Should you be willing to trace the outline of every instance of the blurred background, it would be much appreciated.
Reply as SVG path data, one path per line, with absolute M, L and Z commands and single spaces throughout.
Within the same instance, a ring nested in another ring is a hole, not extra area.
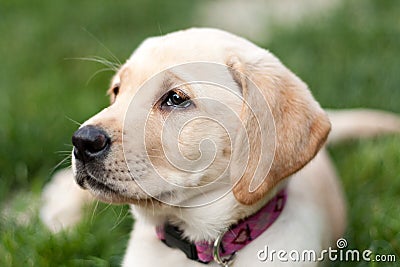
M 400 113 L 400 3 L 395 0 L 360 0 L 346 1 L 334 0 L 230 1 L 142 0 L 122 1 L 90 0 L 54 1 L 0 0 L 0 266 L 119 266 L 133 222 L 126 207 L 101 204 L 88 208 L 84 219 L 76 228 L 53 235 L 40 222 L 37 211 L 40 205 L 40 192 L 55 170 L 70 165 L 71 136 L 78 126 L 76 122 L 82 122 L 109 104 L 105 94 L 113 72 L 95 60 L 102 58 L 118 64 L 124 62 L 143 39 L 149 36 L 160 35 L 176 30 L 196 26 L 218 27 L 243 36 L 270 50 L 307 83 L 322 107 L 337 108 L 364 107 L 381 109 Z M 368 140 L 353 141 L 330 148 L 345 188 L 349 209 L 349 224 L 346 236 L 350 248 L 368 249 L 381 254 L 395 254 L 400 262 L 400 136 L 387 136 Z M 377 266 L 373 263 L 359 262 L 353 263 L 333 262 L 331 266 Z M 386 263 L 381 266 L 399 266 Z

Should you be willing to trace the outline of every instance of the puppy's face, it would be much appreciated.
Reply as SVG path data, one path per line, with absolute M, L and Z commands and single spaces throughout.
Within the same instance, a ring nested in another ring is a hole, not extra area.
M 111 105 L 84 123 L 73 137 L 74 146 L 73 163 L 77 183 L 83 187 L 90 190 L 99 198 L 105 201 L 144 204 L 150 199 L 175 205 L 194 205 L 203 204 L 204 199 L 196 199 L 197 196 L 215 192 L 213 198 L 224 195 L 230 187 L 228 169 L 231 156 L 232 138 L 240 125 L 240 113 L 242 105 L 241 90 L 228 66 L 218 63 L 195 62 L 193 56 L 188 53 L 186 58 L 175 60 L 155 61 L 152 57 L 161 57 L 149 43 L 140 49 L 140 55 L 135 54 L 119 71 L 113 79 L 109 92 L 111 99 Z M 170 53 L 167 47 L 161 53 Z
M 329 129 L 329 122 L 302 82 L 290 72 L 271 54 L 244 40 L 224 32 L 207 29 L 194 29 L 146 40 L 134 53 L 114 77 L 110 90 L 111 105 L 84 123 L 74 135 L 73 167 L 77 183 L 90 191 L 102 201 L 144 204 L 149 200 L 175 205 L 201 205 L 217 199 L 232 190 L 236 198 L 242 203 L 251 204 L 259 200 L 281 180 L 299 169 L 313 157 L 325 139 Z

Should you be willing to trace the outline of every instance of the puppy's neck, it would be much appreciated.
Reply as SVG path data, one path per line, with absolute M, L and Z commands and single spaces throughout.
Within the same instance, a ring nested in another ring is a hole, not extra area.
M 194 242 L 201 241 L 214 241 L 218 235 L 239 221 L 255 213 L 279 192 L 288 182 L 284 181 L 277 186 L 272 190 L 260 201 L 255 204 L 250 206 L 241 204 L 237 201 L 232 192 L 230 192 L 218 200 L 204 206 L 187 208 L 188 207 L 175 207 L 162 204 L 156 206 L 149 205 L 145 207 L 132 205 L 132 211 L 136 219 L 152 225 L 155 227 L 163 224 L 167 222 L 179 227 L 185 237 Z

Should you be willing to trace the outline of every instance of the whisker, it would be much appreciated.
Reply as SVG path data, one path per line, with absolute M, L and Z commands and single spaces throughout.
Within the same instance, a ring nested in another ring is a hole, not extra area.
M 94 74 L 90 76 L 86 83 L 87 86 L 93 78 L 100 73 L 108 71 L 110 71 L 114 72 L 115 70 L 111 68 L 107 67 L 108 68 L 103 68 L 99 70 L 97 70 Z
M 123 217 L 121 217 L 122 213 L 124 209 L 123 205 L 121 209 L 121 210 L 118 216 L 117 220 L 115 224 L 110 230 L 111 231 L 117 228 L 124 220 L 128 215 L 129 213 L 129 211 L 126 211 Z
M 80 123 L 75 120 L 71 118 L 66 115 L 65 114 L 65 118 L 77 125 L 80 126 L 83 124 L 81 123 Z
M 118 71 L 118 70 L 120 66 L 120 64 L 109 60 L 105 58 L 98 56 L 93 56 L 93 58 L 99 60 L 99 62 L 103 62 L 103 65 L 109 66 L 112 70 L 117 71 Z
M 103 213 L 110 207 L 113 205 L 110 203 L 108 203 L 104 208 L 97 213 L 97 216 L 99 216 Z
M 70 157 L 71 151 L 55 151 L 57 152 L 53 152 L 58 155 L 68 157 L 66 156 Z
M 64 158 L 57 164 L 51 169 L 50 173 L 53 174 L 55 171 L 57 169 L 63 164 L 66 162 L 68 162 L 69 159 L 70 161 L 71 156 L 69 155 Z
M 105 43 L 103 43 L 90 32 L 85 28 L 83 28 L 84 31 L 88 33 L 91 37 L 103 47 L 107 52 L 119 65 L 119 66 L 122 65 L 120 61 L 115 55 L 115 54 L 110 51 L 111 50 L 107 48 L 104 44 Z
M 114 215 L 115 216 L 117 216 L 117 214 L 114 208 L 114 206 L 111 207 L 111 208 Z
M 99 63 L 115 71 L 118 71 L 118 67 L 120 67 L 115 63 L 111 62 L 106 59 L 97 57 L 96 56 L 94 57 L 87 57 L 69 58 L 65 58 L 68 60 L 78 60 L 94 62 Z
M 90 215 L 90 224 L 93 224 L 94 217 L 96 213 L 97 208 L 99 205 L 99 200 L 96 199 L 96 203 L 93 208 L 92 215 L 91 217 Z

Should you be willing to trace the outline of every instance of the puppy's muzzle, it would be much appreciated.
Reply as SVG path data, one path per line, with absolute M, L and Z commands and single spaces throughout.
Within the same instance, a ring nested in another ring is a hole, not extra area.
M 74 146 L 74 155 L 77 160 L 87 163 L 95 159 L 103 157 L 108 153 L 111 141 L 110 138 L 104 130 L 95 126 L 89 125 L 81 128 L 76 131 L 72 137 L 72 142 Z

